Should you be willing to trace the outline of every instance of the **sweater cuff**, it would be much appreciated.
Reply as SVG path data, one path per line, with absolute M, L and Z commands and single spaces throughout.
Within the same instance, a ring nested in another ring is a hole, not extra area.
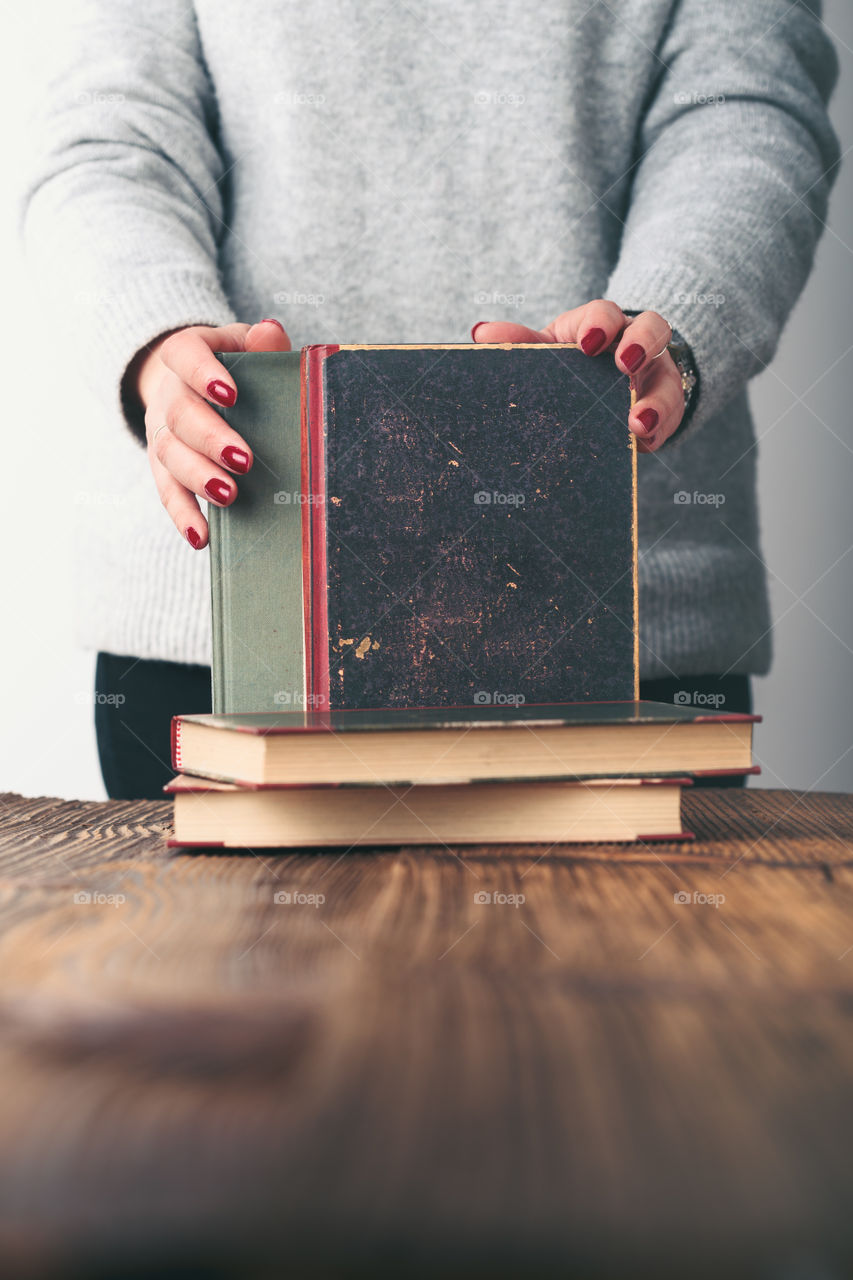
M 126 401 L 124 382 L 129 365 L 140 350 L 166 332 L 194 325 L 220 326 L 235 322 L 237 318 L 226 296 L 216 280 L 203 273 L 177 274 L 172 270 L 160 272 L 140 272 L 139 280 L 111 293 L 104 306 L 103 297 L 89 330 L 96 335 L 99 346 L 98 357 L 90 366 L 89 380 L 95 394 L 111 413 L 122 418 L 136 440 L 145 443 L 144 417 L 135 404 Z

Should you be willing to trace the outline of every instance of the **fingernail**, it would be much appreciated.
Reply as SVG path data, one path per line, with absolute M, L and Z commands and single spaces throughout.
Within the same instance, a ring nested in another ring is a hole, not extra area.
M 228 407 L 232 406 L 235 402 L 236 398 L 236 392 L 232 387 L 220 380 L 212 380 L 207 385 L 206 390 L 208 395 L 222 405 Z
M 652 433 L 658 424 L 659 416 L 656 410 L 650 406 L 637 415 L 638 420 L 641 422 L 647 433 Z
M 229 485 L 223 481 L 217 478 L 213 478 L 204 485 L 204 492 L 210 499 L 223 504 L 228 502 L 231 496 L 232 491 Z
M 645 359 L 646 355 L 644 348 L 640 345 L 636 343 L 632 344 L 622 353 L 621 360 L 628 372 L 633 374 L 641 366 Z
M 580 344 L 584 354 L 589 355 L 597 354 L 606 342 L 606 333 L 600 328 L 596 327 L 589 330 L 586 335 L 582 338 Z
M 199 549 L 202 541 L 200 534 L 193 527 L 188 527 L 186 531 L 186 537 L 191 546 L 195 549 Z
M 489 322 L 484 322 L 480 321 L 482 322 L 478 322 L 472 327 L 470 335 L 472 341 L 476 341 L 476 333 L 479 327 L 483 324 Z
M 240 474 L 244 474 L 248 472 L 250 464 L 250 459 L 248 453 L 244 450 L 235 446 L 227 446 L 222 451 L 220 457 L 221 463 L 230 469 Z
M 280 321 L 274 318 L 264 318 L 258 323 L 271 323 L 275 325 L 284 332 L 284 327 Z

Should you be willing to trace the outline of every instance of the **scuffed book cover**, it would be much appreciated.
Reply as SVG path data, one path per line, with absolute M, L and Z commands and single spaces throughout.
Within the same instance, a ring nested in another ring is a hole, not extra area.
M 233 782 L 243 786 L 371 783 L 378 786 L 448 783 L 452 781 L 616 778 L 673 779 L 686 774 L 709 778 L 760 773 L 751 763 L 752 725 L 762 718 L 751 713 L 704 713 L 683 705 L 639 701 L 635 702 L 561 704 L 502 708 L 493 705 L 444 708 L 362 708 L 225 715 L 183 714 L 171 718 L 171 761 L 175 772 Z M 329 737 L 329 758 L 335 755 L 339 738 L 351 737 L 353 745 L 336 754 L 346 764 L 318 778 L 318 750 L 293 750 L 291 775 L 268 776 L 266 751 L 242 750 L 247 740 L 308 737 Z M 705 733 L 709 725 L 719 725 L 717 749 L 737 748 L 736 753 L 718 756 L 715 766 L 707 754 L 696 753 L 683 731 L 694 725 Z M 357 740 L 376 735 L 385 740 L 377 755 L 365 754 Z M 565 742 L 541 740 L 541 731 L 566 730 Z M 656 756 L 657 745 L 666 742 L 674 751 L 663 760 Z M 514 743 L 488 742 L 483 736 L 498 738 L 514 730 Z M 427 744 L 429 736 L 452 734 L 442 743 Z M 465 766 L 459 766 L 458 747 L 468 747 Z M 348 767 L 354 760 L 367 762 L 361 774 Z M 645 734 L 641 741 L 630 742 L 633 729 Z M 310 771 L 298 762 L 314 760 Z M 581 730 L 594 734 L 578 740 Z M 223 751 L 227 737 L 233 744 Z
M 590 359 L 571 345 L 472 345 L 372 347 L 318 346 L 303 350 L 303 472 L 310 500 L 302 505 L 307 691 L 312 706 L 337 708 L 628 700 L 638 697 L 635 441 L 626 424 L 632 389 L 609 355 Z
M 445 707 L 288 710 L 283 708 L 273 713 L 209 714 L 179 714 L 172 717 L 172 757 L 176 770 L 182 767 L 176 753 L 181 723 L 192 723 L 231 732 L 259 735 L 326 733 L 330 734 L 423 731 L 435 731 L 448 729 L 500 731 L 524 726 L 529 728 L 656 725 L 761 723 L 760 714 L 718 711 L 707 712 L 687 705 L 638 700 L 629 702 L 548 704 L 501 707 L 491 704 Z
M 216 713 L 267 711 L 302 706 L 305 687 L 302 608 L 300 369 L 300 352 L 223 353 L 216 355 L 232 375 L 239 391 L 235 405 L 218 411 L 252 448 L 255 461 L 248 475 L 238 477 L 239 497 L 226 509 L 209 504 L 212 631 L 212 707 Z

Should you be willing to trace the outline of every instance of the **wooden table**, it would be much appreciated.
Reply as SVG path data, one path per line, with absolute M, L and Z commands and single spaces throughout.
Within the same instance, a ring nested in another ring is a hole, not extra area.
M 697 791 L 684 802 L 695 845 L 408 849 L 362 853 L 186 854 L 165 848 L 170 805 L 157 802 L 86 803 L 1 796 L 2 926 L 0 948 L 0 1276 L 155 1276 L 596 1276 L 832 1278 L 853 1274 L 851 1147 L 853 1056 L 853 796 L 753 791 Z M 483 894 L 523 895 L 524 903 L 477 902 Z

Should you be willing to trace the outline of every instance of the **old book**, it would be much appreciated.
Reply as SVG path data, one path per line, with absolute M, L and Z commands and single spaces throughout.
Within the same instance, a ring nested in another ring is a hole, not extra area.
M 430 845 L 537 843 L 690 839 L 692 834 L 682 830 L 680 811 L 681 787 L 691 783 L 688 778 L 571 782 L 541 781 L 401 786 L 393 788 L 373 785 L 249 788 L 182 775 L 163 788 L 174 797 L 174 836 L 168 841 L 171 846 L 276 847 L 343 846 L 348 848 L 407 844 Z
M 753 725 L 760 717 L 730 713 L 700 713 L 690 707 L 644 702 L 548 705 L 513 708 L 484 706 L 416 710 L 386 709 L 175 716 L 172 722 L 172 763 L 175 771 L 245 784 L 378 783 L 382 784 L 532 778 L 570 779 L 611 776 L 750 771 Z
M 574 345 L 314 346 L 296 354 L 222 354 L 238 386 L 237 404 L 220 412 L 253 447 L 258 460 L 231 508 L 211 510 L 214 710 L 227 712 L 301 708 L 406 707 L 634 699 L 638 692 L 635 441 L 627 426 L 631 387 L 609 356 L 588 359 Z

